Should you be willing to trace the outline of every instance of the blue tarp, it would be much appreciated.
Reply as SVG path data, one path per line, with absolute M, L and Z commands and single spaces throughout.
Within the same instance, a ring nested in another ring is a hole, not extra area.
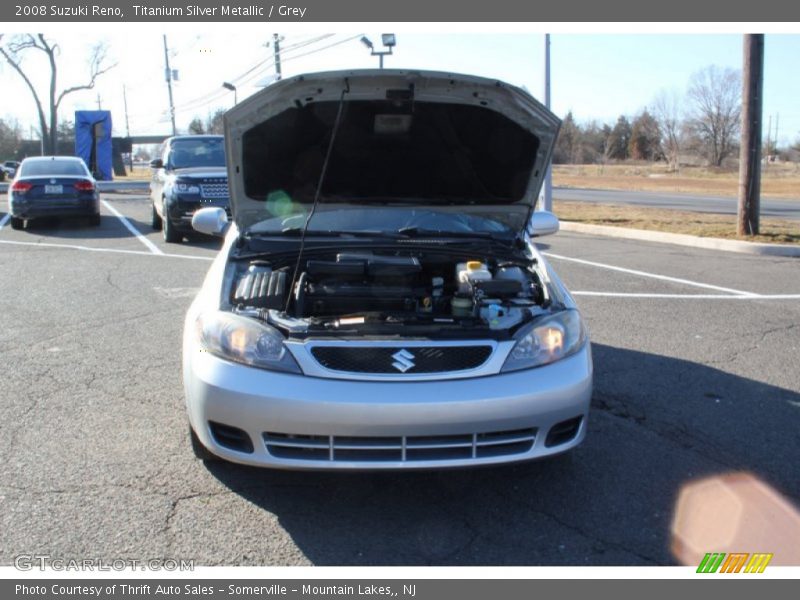
M 112 123 L 110 111 L 96 110 L 98 111 L 75 111 L 75 155 L 82 158 L 97 180 L 113 180 L 112 141 Z

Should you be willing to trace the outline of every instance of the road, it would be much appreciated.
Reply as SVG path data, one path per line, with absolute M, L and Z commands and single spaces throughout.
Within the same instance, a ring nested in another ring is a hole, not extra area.
M 654 192 L 622 191 L 566 188 L 556 187 L 553 191 L 553 197 L 557 200 L 632 205 L 655 208 L 683 210 L 696 212 L 726 214 L 737 214 L 737 199 L 733 197 L 711 196 L 704 196 L 689 194 Z M 780 199 L 763 197 L 761 201 L 761 216 L 796 220 L 800 220 L 800 199 Z
M 10 564 L 18 554 L 47 554 L 55 558 L 174 558 L 195 560 L 197 565 L 671 565 L 671 521 L 680 490 L 699 478 L 740 471 L 752 472 L 800 506 L 800 335 L 800 283 L 796 259 L 750 256 L 566 233 L 543 239 L 545 252 L 579 302 L 592 334 L 596 379 L 586 443 L 564 458 L 510 467 L 451 472 L 343 474 L 281 472 L 195 461 L 189 449 L 180 368 L 182 318 L 220 244 L 212 239 L 168 246 L 148 227 L 149 211 L 145 197 L 104 194 L 102 225 L 42 224 L 25 231 L 11 231 L 0 202 L 0 287 L 0 363 L 4 368 L 0 397 L 0 564 Z

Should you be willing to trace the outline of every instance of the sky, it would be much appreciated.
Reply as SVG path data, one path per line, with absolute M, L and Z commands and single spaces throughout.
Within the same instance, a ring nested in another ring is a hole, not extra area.
M 561 118 L 570 110 L 579 122 L 596 121 L 613 123 L 619 115 L 633 116 L 649 105 L 660 89 L 684 94 L 692 74 L 710 65 L 741 69 L 743 37 L 739 34 L 664 34 L 558 33 L 551 36 L 551 108 Z M 164 76 L 163 31 L 152 28 L 118 29 L 106 36 L 57 28 L 46 35 L 61 46 L 59 87 L 83 82 L 87 72 L 86 60 L 94 43 L 107 43 L 111 60 L 118 65 L 99 79 L 95 90 L 73 94 L 63 104 L 60 119 L 73 119 L 73 110 L 98 108 L 111 110 L 116 135 L 126 135 L 123 86 L 127 96 L 130 134 L 169 134 L 168 94 Z M 171 68 L 178 70 L 179 80 L 173 84 L 178 130 L 184 130 L 193 117 L 207 118 L 215 109 L 231 107 L 235 94 L 221 87 L 225 80 L 236 83 L 239 100 L 258 91 L 274 73 L 272 35 L 250 28 L 221 27 L 198 33 L 194 27 L 178 27 L 167 31 Z M 393 55 L 385 58 L 385 67 L 444 70 L 486 76 L 525 87 L 543 102 L 544 36 L 540 33 L 441 33 L 400 29 Z M 378 62 L 358 40 L 363 32 L 380 48 L 380 31 L 350 29 L 333 34 L 306 28 L 281 35 L 283 77 L 305 72 L 344 68 L 377 68 Z M 779 124 L 778 145 L 788 145 L 800 139 L 800 81 L 796 64 L 800 58 L 800 34 L 767 34 L 765 44 L 765 80 L 764 123 Z M 36 115 L 29 91 L 8 65 L 0 64 L 0 119 L 17 119 L 27 131 L 38 137 Z M 31 55 L 25 65 L 42 90 L 46 87 L 47 64 Z

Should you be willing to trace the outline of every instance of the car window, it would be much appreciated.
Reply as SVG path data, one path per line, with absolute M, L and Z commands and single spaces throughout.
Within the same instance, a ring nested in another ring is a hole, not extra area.
M 75 160 L 48 160 L 40 161 L 24 162 L 21 167 L 20 176 L 24 177 L 35 176 L 88 176 L 89 174 L 82 162 Z
M 203 139 L 188 139 L 174 140 L 171 145 L 168 164 L 172 167 L 177 169 L 191 167 L 225 167 L 225 158 L 223 140 L 219 138 L 205 138 Z

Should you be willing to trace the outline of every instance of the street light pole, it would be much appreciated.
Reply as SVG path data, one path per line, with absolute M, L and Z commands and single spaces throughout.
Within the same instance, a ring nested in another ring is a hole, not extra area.
M 384 67 L 384 56 L 393 54 L 393 48 L 396 44 L 396 38 L 395 34 L 382 34 L 382 42 L 385 48 L 389 50 L 380 50 L 382 51 L 375 50 L 374 45 L 368 37 L 364 36 L 361 37 L 360 41 L 370 50 L 371 56 L 379 56 L 379 67 L 382 71 Z
M 237 87 L 231 83 L 227 82 L 222 83 L 222 87 L 231 91 L 233 91 L 234 95 L 234 104 L 238 104 L 238 96 Z

